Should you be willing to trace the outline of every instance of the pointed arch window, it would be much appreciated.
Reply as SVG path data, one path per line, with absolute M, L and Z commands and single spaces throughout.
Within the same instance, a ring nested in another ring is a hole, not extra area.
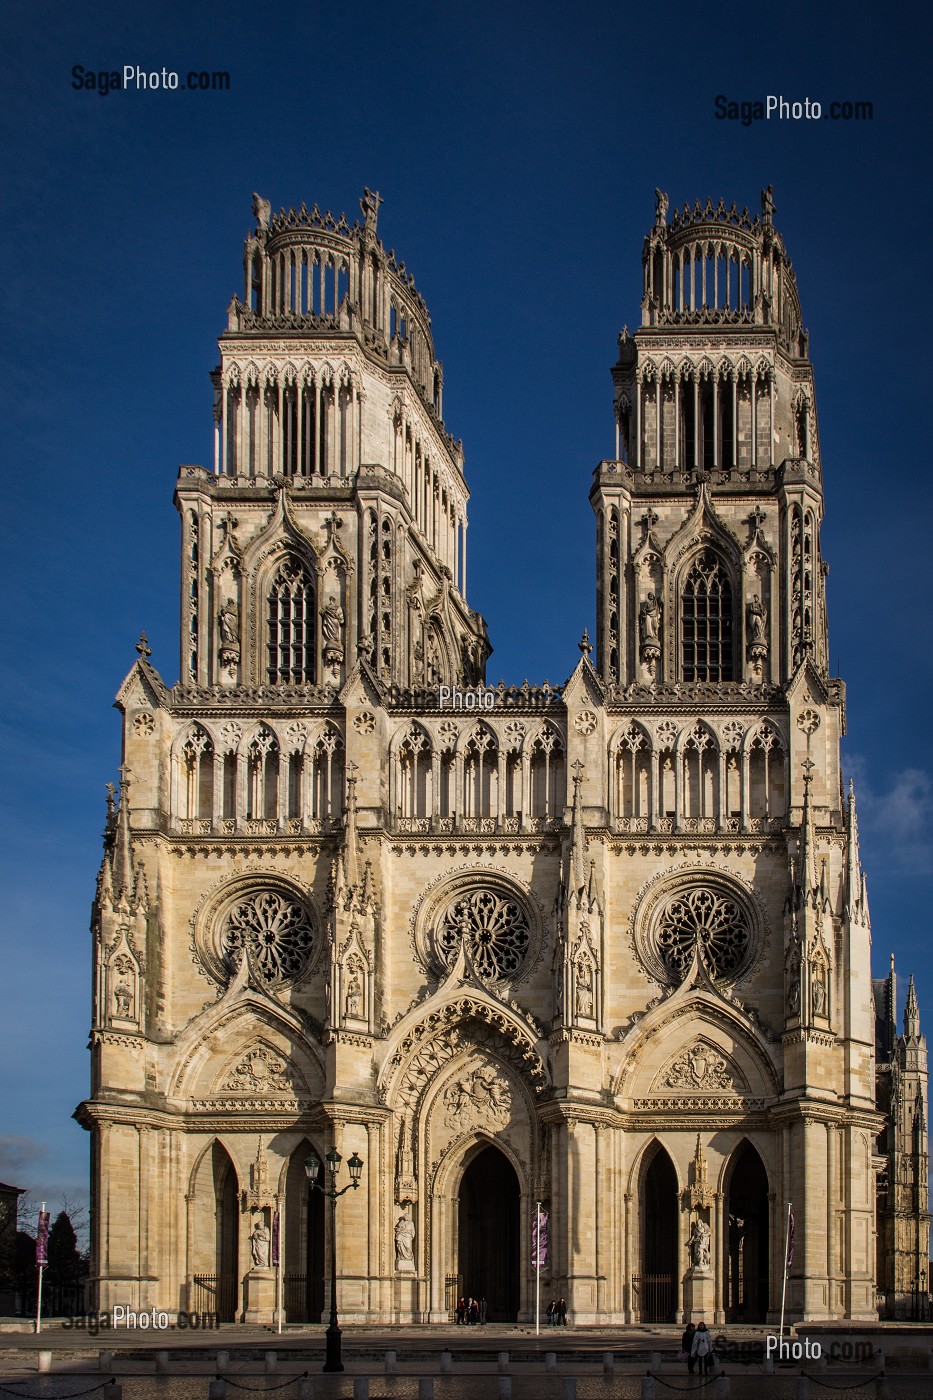
M 712 550 L 706 550 L 695 559 L 685 579 L 681 599 L 682 668 L 684 681 L 730 682 L 734 677 L 733 624 L 733 605 L 731 581 L 722 563 Z
M 281 565 L 274 577 L 268 597 L 268 682 L 273 685 L 304 684 L 315 681 L 315 604 L 313 584 L 305 569 L 295 560 L 290 559 Z

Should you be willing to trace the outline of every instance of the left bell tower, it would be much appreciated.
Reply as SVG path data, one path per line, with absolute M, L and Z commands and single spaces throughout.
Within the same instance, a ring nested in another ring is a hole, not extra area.
M 272 687 L 277 693 L 309 687 L 340 687 L 360 659 L 382 683 L 411 689 L 481 682 L 490 649 L 483 620 L 466 603 L 467 501 L 462 445 L 448 434 L 442 419 L 443 369 L 435 354 L 429 312 L 409 273 L 376 235 L 381 196 L 367 189 L 360 203 L 362 223 L 304 206 L 273 215 L 268 201 L 253 195 L 254 226 L 245 241 L 243 298 L 233 297 L 214 373 L 214 468 L 182 467 L 175 492 L 182 523 L 181 683 L 229 691 Z

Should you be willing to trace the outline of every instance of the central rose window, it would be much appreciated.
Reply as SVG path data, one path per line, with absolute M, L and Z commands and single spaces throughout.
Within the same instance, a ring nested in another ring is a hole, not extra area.
M 531 930 L 526 912 L 517 901 L 494 889 L 480 888 L 459 896 L 449 904 L 438 925 L 436 936 L 437 951 L 446 966 L 452 966 L 463 942 L 478 973 L 487 980 L 509 980 L 522 968 L 531 940 Z
M 669 875 L 648 885 L 630 917 L 634 948 L 647 974 L 663 986 L 678 985 L 686 978 L 696 956 L 714 982 L 736 983 L 747 975 L 762 949 L 766 934 L 760 905 L 753 892 L 729 874 L 713 871 Z
M 656 925 L 656 938 L 659 954 L 671 979 L 678 982 L 683 980 L 698 947 L 709 971 L 717 979 L 728 979 L 734 976 L 746 960 L 750 937 L 747 919 L 736 902 L 708 888 L 699 888 L 681 894 L 670 900 L 661 912 Z

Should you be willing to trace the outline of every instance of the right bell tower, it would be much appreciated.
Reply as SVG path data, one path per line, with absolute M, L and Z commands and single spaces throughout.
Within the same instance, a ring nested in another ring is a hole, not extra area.
M 762 192 L 760 216 L 710 200 L 669 213 L 668 197 L 658 190 L 655 223 L 644 241 L 641 325 L 632 336 L 623 328 L 613 374 L 616 427 L 616 461 L 602 464 L 590 493 L 598 521 L 597 606 L 597 669 L 609 687 L 689 683 L 781 685 L 809 658 L 824 678 L 828 671 L 824 566 L 819 553 L 822 485 L 812 372 L 794 272 L 774 220 L 771 186 Z M 697 528 L 717 535 L 699 555 L 690 545 Z M 676 521 L 682 528 L 671 551 L 670 528 Z

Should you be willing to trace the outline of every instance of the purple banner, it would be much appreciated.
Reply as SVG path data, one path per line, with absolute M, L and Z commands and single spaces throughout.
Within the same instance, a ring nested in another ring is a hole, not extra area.
M 273 1216 L 272 1226 L 271 1249 L 271 1262 L 272 1266 L 278 1268 L 280 1261 L 280 1217 L 277 1210 Z
M 532 1228 L 532 1266 L 537 1272 L 547 1267 L 549 1240 L 549 1217 L 546 1211 L 538 1209 L 534 1218 Z
M 48 1242 L 50 1214 L 46 1211 L 40 1211 L 37 1230 L 36 1243 L 36 1265 L 41 1268 L 48 1265 Z

